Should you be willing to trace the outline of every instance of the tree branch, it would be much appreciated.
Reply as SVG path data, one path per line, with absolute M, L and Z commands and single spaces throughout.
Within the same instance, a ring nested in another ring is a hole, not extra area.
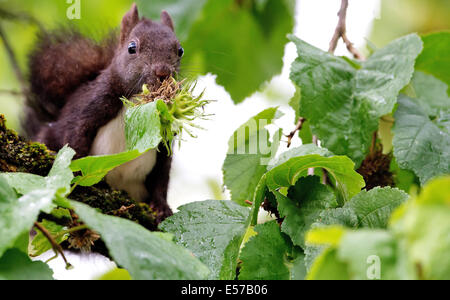
M 300 117 L 297 123 L 296 128 L 292 131 L 291 131 L 289 135 L 285 136 L 288 138 L 287 144 L 287 148 L 289 148 L 291 144 L 292 140 L 295 135 L 297 131 L 301 130 L 302 127 L 305 120 L 305 118 L 301 117 Z
M 30 24 L 32 24 L 38 27 L 41 32 L 45 32 L 45 28 L 44 27 L 37 19 L 30 15 L 24 12 L 13 12 L 15 13 L 5 10 L 4 8 L 0 7 L 0 18 L 3 19 L 13 21 L 26 22 Z
M 4 89 L 0 89 L 0 94 L 7 94 L 15 96 L 23 96 L 23 93 L 21 91 L 9 90 Z
M 338 13 L 339 20 L 337 25 L 333 36 L 330 42 L 328 53 L 334 53 L 338 42 L 341 37 L 344 42 L 349 52 L 352 53 L 355 58 L 361 60 L 365 60 L 365 57 L 356 49 L 348 38 L 346 34 L 346 19 L 348 4 L 348 0 L 342 0 L 340 9 Z

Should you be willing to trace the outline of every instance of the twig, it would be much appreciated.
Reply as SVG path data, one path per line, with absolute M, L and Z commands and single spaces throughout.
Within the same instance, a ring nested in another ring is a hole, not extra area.
M 51 244 L 55 252 L 61 254 L 62 257 L 66 265 L 66 269 L 68 269 L 72 267 L 70 263 L 67 260 L 65 256 L 62 248 L 55 240 L 51 234 L 47 229 L 37 222 L 35 222 L 34 225 L 36 228 L 40 230 Z
M 329 53 L 334 53 L 338 42 L 341 37 L 344 42 L 349 52 L 352 53 L 355 58 L 361 60 L 365 60 L 365 57 L 356 49 L 348 38 L 346 34 L 346 19 L 348 4 L 348 0 L 342 0 L 340 9 L 338 13 L 339 20 L 329 46 Z
M 56 239 L 60 237 L 66 235 L 64 234 L 69 234 L 78 231 L 88 229 L 88 226 L 84 224 L 82 225 L 76 226 L 60 232 L 57 234 L 56 234 L 54 238 Z
M 23 21 L 28 23 L 33 24 L 38 27 L 41 32 L 45 32 L 45 28 L 44 27 L 37 19 L 30 15 L 24 12 L 13 12 L 15 13 L 5 10 L 4 8 L 0 8 L 0 18 L 3 19 L 14 21 Z
M 21 86 L 22 94 L 27 96 L 28 92 L 28 86 L 24 76 L 20 68 L 14 52 L 4 31 L 2 26 L 0 24 L 0 38 L 1 38 L 3 42 L 9 58 L 11 64 L 17 78 Z
M 291 131 L 289 135 L 287 135 L 288 140 L 287 143 L 287 148 L 289 148 L 291 144 L 292 140 L 295 135 L 297 131 L 301 130 L 302 127 L 305 120 L 305 118 L 300 117 L 297 123 L 296 128 L 292 131 Z
M 23 94 L 23 92 L 19 91 L 12 90 L 8 90 L 0 89 L 0 94 L 9 94 L 15 96 L 22 96 Z
M 124 206 L 124 205 L 119 208 L 119 209 L 112 211 L 112 214 L 116 216 L 120 216 L 124 214 L 129 210 L 135 207 L 135 204 L 132 204 L 128 206 Z

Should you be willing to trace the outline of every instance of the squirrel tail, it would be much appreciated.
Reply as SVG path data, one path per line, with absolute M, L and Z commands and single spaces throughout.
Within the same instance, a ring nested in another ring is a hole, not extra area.
M 110 64 L 117 46 L 117 34 L 111 34 L 101 42 L 97 42 L 84 36 L 73 28 L 65 28 L 50 33 L 41 32 L 38 37 L 38 42 L 29 57 L 29 73 L 30 91 L 27 96 L 25 112 L 25 117 L 22 123 L 22 127 L 29 138 L 33 139 L 45 123 L 56 121 L 60 111 L 66 103 L 68 96 L 85 83 L 94 79 Z

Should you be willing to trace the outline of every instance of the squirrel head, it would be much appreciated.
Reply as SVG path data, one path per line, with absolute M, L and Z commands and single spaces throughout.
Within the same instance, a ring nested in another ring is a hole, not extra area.
M 156 88 L 160 86 L 161 82 L 178 71 L 184 51 L 175 35 L 173 22 L 169 14 L 165 10 L 161 14 L 161 18 L 160 23 L 144 18 L 140 19 L 136 5 L 134 3 L 131 8 L 125 15 L 122 20 L 119 45 L 114 58 L 113 66 L 117 75 L 126 89 L 135 93 L 139 91 L 143 84 Z

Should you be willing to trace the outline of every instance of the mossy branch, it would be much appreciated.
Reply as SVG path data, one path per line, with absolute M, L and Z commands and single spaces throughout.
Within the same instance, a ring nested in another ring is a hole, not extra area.
M 12 130 L 6 127 L 4 116 L 0 114 L 0 172 L 23 172 L 30 173 L 42 176 L 46 176 L 52 167 L 56 154 L 49 150 L 44 145 L 37 143 L 32 143 L 27 141 Z M 130 198 L 127 193 L 111 189 L 104 181 L 92 187 L 83 187 L 79 186 L 70 194 L 69 198 L 89 205 L 100 210 L 106 214 L 114 215 L 131 220 L 140 224 L 150 230 L 156 230 L 158 225 L 156 219 L 158 212 L 153 210 L 146 204 L 137 202 Z M 45 218 L 44 214 L 39 218 Z

